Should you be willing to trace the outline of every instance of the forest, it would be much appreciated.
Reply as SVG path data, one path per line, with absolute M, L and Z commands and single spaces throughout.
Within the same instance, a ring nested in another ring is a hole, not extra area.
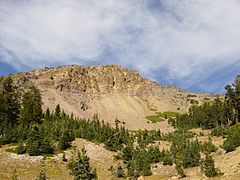
M 43 104 L 40 90 L 33 86 L 23 90 L 19 87 L 15 86 L 11 77 L 0 78 L 0 146 L 7 144 L 16 143 L 17 147 L 13 153 L 22 154 L 28 153 L 31 156 L 57 154 L 71 147 L 71 142 L 78 138 L 82 138 L 97 143 L 103 143 L 106 150 L 118 152 L 114 159 L 123 163 L 109 169 L 114 177 L 131 177 L 131 179 L 136 179 L 140 176 L 148 176 L 152 174 L 151 167 L 155 164 L 160 162 L 164 165 L 176 165 L 176 170 L 181 177 L 185 177 L 184 168 L 191 167 L 200 166 L 206 176 L 210 177 L 222 175 L 221 171 L 215 167 L 214 162 L 211 156 L 211 152 L 215 152 L 218 148 L 212 143 L 211 138 L 205 143 L 200 142 L 190 130 L 194 128 L 210 129 L 213 136 L 221 136 L 226 138 L 222 146 L 226 153 L 233 151 L 240 145 L 240 129 L 239 125 L 240 111 L 240 76 L 237 76 L 233 84 L 225 87 L 226 91 L 224 99 L 217 98 L 215 101 L 207 101 L 200 105 L 194 105 L 190 108 L 188 113 L 180 114 L 175 118 L 169 118 L 168 122 L 175 128 L 175 132 L 165 134 L 158 130 L 149 130 L 130 131 L 123 126 L 119 124 L 119 120 L 116 119 L 114 128 L 109 124 L 99 120 L 97 114 L 91 119 L 81 119 L 72 115 L 66 114 L 59 104 L 52 113 L 48 108 L 43 112 Z M 80 151 L 76 151 L 69 163 L 68 167 L 75 179 L 97 179 L 96 171 L 89 165 L 89 159 L 86 155 L 85 148 Z M 162 149 L 154 142 L 162 140 L 171 142 L 171 146 L 170 150 Z M 39 178 L 45 179 L 44 172 L 41 172 Z M 201 153 L 205 154 L 205 158 L 201 159 Z

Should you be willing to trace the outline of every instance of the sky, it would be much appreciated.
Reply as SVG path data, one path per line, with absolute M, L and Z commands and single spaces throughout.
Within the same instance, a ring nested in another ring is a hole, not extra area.
M 118 64 L 128 68 L 138 70 L 142 76 L 153 80 L 163 85 L 175 85 L 189 91 L 197 92 L 224 93 L 224 86 L 234 80 L 240 69 L 240 0 L 234 0 L 120 0 L 47 0 L 0 0 L 0 75 L 2 75 L 44 67 L 52 67 L 71 64 L 88 65 Z

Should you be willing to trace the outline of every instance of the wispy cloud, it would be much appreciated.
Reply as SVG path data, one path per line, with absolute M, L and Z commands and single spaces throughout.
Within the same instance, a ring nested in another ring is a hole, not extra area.
M 0 52 L 1 60 L 20 70 L 26 67 L 33 68 L 57 64 L 96 64 L 115 63 L 138 69 L 145 76 L 167 82 L 177 82 L 181 86 L 187 89 L 196 85 L 201 86 L 204 80 L 212 79 L 211 76 L 223 70 L 232 71 L 226 68 L 234 64 L 239 67 L 240 47 L 240 0 L 220 0 L 216 1 L 208 0 L 129 0 L 105 0 L 101 1 L 95 0 L 59 0 L 55 1 L 43 0 L 0 0 Z M 216 88 L 220 85 L 215 82 Z

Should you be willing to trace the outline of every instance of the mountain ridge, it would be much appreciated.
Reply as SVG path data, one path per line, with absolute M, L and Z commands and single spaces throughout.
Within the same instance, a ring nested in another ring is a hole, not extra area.
M 182 113 L 187 111 L 192 104 L 197 103 L 201 104 L 203 101 L 213 99 L 217 97 L 217 95 L 196 93 L 191 93 L 174 86 L 163 86 L 151 80 L 141 77 L 137 71 L 133 70 L 129 70 L 119 65 L 88 66 L 69 65 L 71 66 L 62 66 L 55 68 L 44 68 L 12 75 L 13 78 L 17 85 L 23 87 L 34 85 L 41 90 L 44 108 L 49 107 L 52 111 L 58 103 L 69 115 L 71 113 L 82 118 L 91 118 L 94 114 L 98 114 L 100 118 L 108 122 L 113 125 L 116 118 L 125 123 L 127 128 L 135 130 L 138 129 L 152 129 L 159 128 L 164 123 L 165 123 L 164 127 L 167 127 L 166 122 L 155 123 L 153 124 L 148 122 L 145 118 L 147 115 L 151 115 L 157 112 L 170 111 Z

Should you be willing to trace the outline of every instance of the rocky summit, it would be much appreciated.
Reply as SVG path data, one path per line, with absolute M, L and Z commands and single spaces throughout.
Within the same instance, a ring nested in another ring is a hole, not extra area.
M 166 127 L 161 130 L 167 129 L 168 125 L 164 126 L 160 123 L 165 123 L 167 122 L 151 123 L 144 117 L 160 112 L 169 111 L 181 113 L 186 112 L 191 105 L 195 104 L 200 104 L 204 101 L 216 98 L 216 95 L 204 94 L 194 94 L 183 90 L 174 86 L 162 86 L 153 81 L 147 79 L 140 76 L 138 72 L 134 70 L 129 70 L 118 65 L 92 66 L 83 66 L 74 65 L 70 66 L 63 66 L 56 68 L 45 68 L 28 72 L 20 73 L 13 75 L 12 76 L 17 85 L 24 87 L 34 85 L 41 90 L 44 106 L 45 108 L 49 107 L 52 111 L 58 103 L 61 107 L 68 114 L 72 113 L 76 116 L 83 118 L 90 118 L 97 113 L 100 119 L 108 122 L 113 125 L 115 123 L 116 117 L 120 122 L 124 123 L 127 128 L 135 130 L 138 129 L 152 129 Z

